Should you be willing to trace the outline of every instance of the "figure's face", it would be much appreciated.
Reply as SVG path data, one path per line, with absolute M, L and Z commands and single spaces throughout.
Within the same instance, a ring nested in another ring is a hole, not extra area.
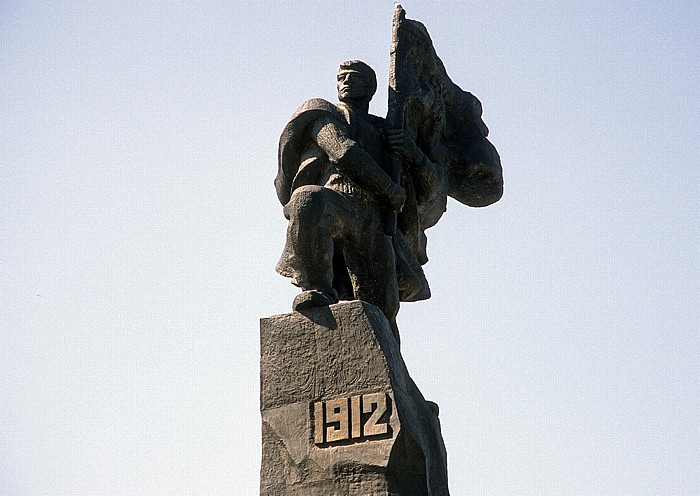
M 360 72 L 347 69 L 343 69 L 338 72 L 337 81 L 338 99 L 342 102 L 347 103 L 361 101 L 366 99 L 368 95 L 370 82 L 366 80 L 364 76 Z

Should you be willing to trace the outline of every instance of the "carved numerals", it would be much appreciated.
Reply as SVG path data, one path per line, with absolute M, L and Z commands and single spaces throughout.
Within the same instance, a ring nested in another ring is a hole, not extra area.
M 321 446 L 333 443 L 355 441 L 382 436 L 391 436 L 391 429 L 388 422 L 391 414 L 391 399 L 386 392 L 378 392 L 344 398 L 314 402 L 312 408 L 312 422 L 314 433 L 314 443 Z

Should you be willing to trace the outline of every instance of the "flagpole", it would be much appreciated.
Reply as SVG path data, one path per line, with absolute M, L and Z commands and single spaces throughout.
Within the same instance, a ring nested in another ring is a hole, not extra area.
M 399 42 L 399 29 L 402 22 L 405 18 L 405 11 L 399 3 L 395 3 L 395 9 L 392 26 L 392 39 L 390 57 L 389 88 L 389 97 L 386 124 L 388 129 L 404 129 L 404 117 L 403 113 L 404 103 L 404 96 L 400 85 L 403 60 L 403 55 L 400 51 L 402 46 Z M 390 156 L 389 174 L 393 182 L 400 185 L 401 181 L 402 157 L 394 151 Z M 392 236 L 397 232 L 397 213 L 391 210 L 386 217 L 385 226 L 385 234 Z

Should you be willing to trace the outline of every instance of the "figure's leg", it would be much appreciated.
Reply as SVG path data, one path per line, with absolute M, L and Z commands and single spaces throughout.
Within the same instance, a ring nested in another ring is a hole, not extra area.
M 333 279 L 333 234 L 339 227 L 335 206 L 337 194 L 321 186 L 304 186 L 295 190 L 289 202 L 284 208 L 285 215 L 289 220 L 286 243 L 283 255 L 278 265 L 278 272 L 293 277 L 293 282 L 304 291 L 295 298 L 293 306 L 295 310 L 316 306 L 329 305 L 338 301 L 338 295 L 332 285 Z
M 354 292 L 356 298 L 372 304 L 380 308 L 387 318 L 395 338 L 399 341 L 399 334 L 396 319 L 399 308 L 399 293 L 396 272 L 396 266 L 394 250 L 392 244 L 391 237 L 384 235 L 382 230 L 365 230 L 364 235 L 353 251 L 347 250 L 345 254 Z

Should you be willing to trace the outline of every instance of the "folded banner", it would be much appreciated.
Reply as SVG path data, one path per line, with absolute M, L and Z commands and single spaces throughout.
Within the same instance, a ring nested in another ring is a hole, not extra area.
M 499 155 L 487 138 L 488 130 L 481 117 L 482 109 L 480 101 L 472 94 L 463 90 L 451 80 L 435 50 L 427 30 L 422 23 L 406 18 L 402 7 L 397 4 L 394 20 L 389 83 L 389 110 L 387 118 L 389 125 L 406 129 L 431 161 L 445 168 L 444 193 L 464 204 L 474 207 L 487 206 L 499 200 L 503 191 L 502 170 Z M 442 197 L 423 207 L 420 216 L 422 230 L 434 225 L 443 213 L 446 198 Z

